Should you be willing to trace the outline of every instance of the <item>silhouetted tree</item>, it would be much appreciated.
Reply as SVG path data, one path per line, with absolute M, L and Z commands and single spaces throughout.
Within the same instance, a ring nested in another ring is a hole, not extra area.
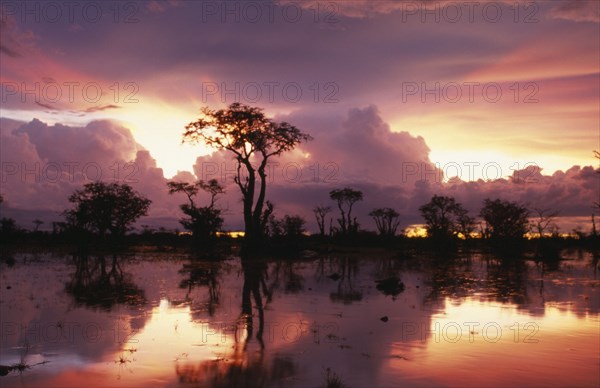
M 340 218 L 337 220 L 340 227 L 340 232 L 344 235 L 358 231 L 358 224 L 355 217 L 353 219 L 351 214 L 354 204 L 359 201 L 363 200 L 363 194 L 361 191 L 346 187 L 342 189 L 333 189 L 329 194 L 331 199 L 337 202 L 338 208 L 340 211 Z
M 560 211 L 554 211 L 550 209 L 534 208 L 534 212 L 536 216 L 534 220 L 531 224 L 532 229 L 538 234 L 540 238 L 544 237 L 544 234 L 549 227 L 556 228 L 556 225 L 551 225 L 558 215 Z
M 267 174 L 266 169 L 269 158 L 280 155 L 295 148 L 300 143 L 312 139 L 309 135 L 302 132 L 297 128 L 286 122 L 277 123 L 267 118 L 260 108 L 252 107 L 238 103 L 233 103 L 225 110 L 213 110 L 207 107 L 203 108 L 202 112 L 204 116 L 187 125 L 182 141 L 194 143 L 202 142 L 211 147 L 221 150 L 226 150 L 232 153 L 237 163 L 237 175 L 234 179 L 240 190 L 242 195 L 245 232 L 245 240 L 250 245 L 255 245 L 261 240 L 267 219 L 263 213 L 266 197 Z M 256 186 L 258 182 L 258 193 Z
M 485 199 L 483 208 L 481 210 L 480 215 L 486 223 L 486 228 L 488 233 L 491 238 L 522 238 L 528 229 L 528 210 L 524 207 L 514 202 L 505 201 L 498 199 L 493 200 Z
M 295 241 L 305 233 L 305 226 L 306 222 L 300 215 L 285 215 L 283 218 L 279 219 L 272 215 L 269 220 L 268 233 L 271 237 L 285 237 L 289 241 Z
M 377 208 L 368 214 L 374 219 L 378 231 L 381 236 L 394 236 L 396 232 L 399 225 L 399 215 L 394 209 L 390 208 Z
M 201 180 L 193 184 L 184 182 L 172 181 L 166 183 L 169 189 L 169 194 L 180 192 L 186 195 L 189 203 L 180 205 L 180 208 L 187 217 L 180 220 L 180 222 L 184 228 L 190 231 L 197 242 L 206 242 L 215 237 L 222 226 L 224 220 L 221 216 L 221 209 L 216 208 L 215 205 L 218 195 L 224 193 L 224 189 L 215 178 L 207 183 Z M 198 194 L 200 189 L 210 194 L 210 203 L 208 206 L 198 207 L 193 198 Z
M 596 151 L 594 151 L 594 157 L 600 160 L 600 152 Z M 600 210 L 600 201 L 594 203 L 599 210 Z M 596 171 L 599 175 L 600 173 L 600 166 Z
M 428 235 L 434 238 L 445 238 L 452 237 L 455 233 L 460 232 L 459 219 L 463 221 L 465 231 L 472 227 L 473 220 L 468 216 L 468 212 L 452 197 L 434 195 L 429 203 L 421 206 L 419 210 L 426 223 L 426 227 Z
M 135 191 L 127 184 L 95 182 L 84 185 L 83 189 L 76 190 L 69 198 L 69 202 L 75 205 L 73 209 L 67 210 L 63 213 L 70 224 L 78 228 L 105 236 L 108 232 L 112 236 L 124 235 L 129 228 L 138 218 L 147 214 L 151 201 Z
M 306 222 L 301 216 L 295 215 L 293 216 L 285 215 L 283 221 L 284 228 L 284 232 L 285 236 L 290 237 L 296 238 L 302 236 L 305 231 L 305 226 Z
M 320 235 L 323 236 L 325 235 L 325 219 L 327 215 L 331 210 L 331 207 L 327 206 L 316 206 L 313 210 L 313 212 L 317 221 L 318 226 Z
M 19 231 L 19 229 L 14 219 L 10 218 L 3 217 L 0 221 L 0 234 L 7 236 L 11 235 Z
M 456 231 L 462 235 L 465 239 L 469 239 L 476 226 L 474 217 L 469 216 L 468 211 L 459 204 L 459 206 L 455 213 L 456 217 Z
M 44 225 L 44 221 L 43 221 L 39 219 L 34 219 L 33 222 L 34 226 L 35 224 L 34 231 L 35 232 L 37 232 L 39 228 L 43 223 Z

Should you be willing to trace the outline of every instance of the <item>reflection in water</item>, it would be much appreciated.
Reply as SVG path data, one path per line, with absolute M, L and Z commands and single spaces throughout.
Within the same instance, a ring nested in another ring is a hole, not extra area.
M 180 383 L 192 384 L 201 386 L 214 387 L 258 387 L 269 386 L 270 383 L 283 381 L 296 373 L 294 364 L 290 358 L 277 355 L 273 357 L 270 365 L 265 365 L 262 356 L 256 356 L 234 353 L 226 360 L 220 359 L 204 362 L 196 365 L 190 364 L 181 365 L 177 362 L 175 370 Z
M 36 366 L 19 373 L 11 369 L 0 381 L 1 385 L 46 386 L 298 386 L 325 386 L 326 370 L 332 370 L 347 386 L 442 386 L 555 385 L 598 386 L 600 284 L 596 277 L 597 261 L 591 253 L 564 252 L 565 259 L 555 270 L 527 260 L 501 261 L 481 255 L 442 260 L 424 256 L 416 260 L 348 255 L 299 261 L 231 259 L 213 262 L 168 256 L 161 257 L 140 255 L 128 261 L 118 257 L 84 257 L 32 260 L 18 253 L 12 266 L 0 261 L 2 285 L 0 304 L 1 328 L 0 365 L 11 366 L 21 362 Z M 388 283 L 395 285 L 394 299 L 379 288 Z M 115 294 L 121 288 L 128 297 L 121 299 Z M 25 343 L 30 344 L 27 355 L 22 357 Z
M 260 387 L 265 386 L 275 381 L 280 381 L 294 375 L 295 367 L 290 358 L 274 354 L 268 366 L 265 354 L 265 343 L 264 339 L 265 319 L 263 296 L 269 301 L 272 299 L 273 287 L 267 287 L 268 269 L 267 263 L 242 258 L 241 263 L 243 274 L 241 313 L 233 331 L 233 337 L 232 351 L 223 356 L 196 364 L 177 362 L 175 369 L 179 382 L 197 384 L 202 386 L 221 387 Z M 258 318 L 258 326 L 255 337 L 259 348 L 254 351 L 248 348 L 253 338 L 255 326 L 253 308 Z M 287 264 L 285 269 L 286 279 L 298 279 L 292 275 L 293 271 Z M 279 273 L 281 266 L 277 264 L 275 273 Z
M 495 260 L 491 259 L 486 261 L 487 267 L 487 278 L 489 285 L 490 292 L 498 301 L 520 305 L 526 304 L 528 301 L 526 283 L 528 279 L 528 275 L 529 269 L 524 260 Z
M 75 270 L 70 281 L 66 285 L 66 291 L 73 296 L 77 304 L 81 304 L 106 310 L 110 310 L 115 304 L 124 304 L 132 306 L 144 305 L 146 303 L 144 292 L 137 285 L 132 282 L 130 274 L 124 272 L 121 267 L 117 255 L 113 255 L 108 264 L 104 255 L 95 256 L 91 257 L 86 254 L 78 254 L 73 256 L 73 262 L 75 265 Z
M 341 302 L 345 304 L 350 304 L 362 300 L 363 295 L 361 291 L 356 289 L 354 285 L 355 279 L 359 271 L 358 263 L 358 259 L 349 257 L 343 257 L 334 261 L 337 265 L 337 271 L 329 277 L 337 282 L 337 291 L 330 293 L 330 299 L 334 302 Z
M 429 288 L 429 292 L 425 299 L 425 303 L 435 305 L 447 297 L 458 298 L 464 298 L 473 292 L 476 286 L 476 278 L 472 270 L 472 265 L 471 261 L 456 259 L 449 259 L 445 261 L 440 261 L 436 260 L 433 265 L 433 269 L 429 280 L 425 283 Z
M 207 287 L 208 291 L 208 299 L 200 304 L 200 307 L 192 309 L 198 314 L 204 312 L 205 305 L 210 317 L 214 316 L 216 310 L 220 302 L 220 286 L 219 282 L 220 270 L 220 262 L 202 262 L 194 261 L 190 264 L 184 264 L 182 270 L 178 271 L 182 274 L 187 274 L 187 278 L 183 279 L 180 283 L 179 287 L 187 290 L 185 297 L 185 302 L 192 302 L 191 294 L 194 287 Z M 199 319 L 199 316 L 194 317 Z

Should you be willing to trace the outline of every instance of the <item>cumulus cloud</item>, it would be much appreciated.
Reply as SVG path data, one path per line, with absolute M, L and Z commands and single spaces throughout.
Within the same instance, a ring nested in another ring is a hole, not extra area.
M 356 204 L 354 212 L 365 228 L 375 228 L 367 213 L 378 207 L 393 207 L 401 213 L 403 227 L 422 221 L 417 209 L 435 194 L 453 196 L 476 216 L 485 198 L 499 198 L 522 203 L 531 208 L 549 208 L 560 211 L 561 217 L 589 217 L 592 211 L 592 203 L 598 200 L 598 176 L 591 167 L 573 167 L 565 172 L 559 171 L 551 175 L 543 175 L 541 169 L 536 167 L 515 171 L 510 179 L 463 181 L 456 178 L 444 183 L 442 174 L 429 159 L 429 149 L 424 139 L 405 132 L 394 132 L 380 116 L 375 105 L 364 108 L 350 109 L 345 117 L 325 118 L 300 112 L 276 118 L 290 122 L 314 136 L 314 141 L 302 145 L 295 151 L 274 160 L 269 172 L 268 198 L 275 204 L 276 215 L 298 214 L 306 218 L 310 230 L 317 230 L 311 208 L 317 205 L 331 205 L 334 225 L 337 217 L 335 204 L 329 199 L 329 190 L 349 186 L 364 192 L 364 201 Z M 218 152 L 211 155 L 198 158 L 194 170 L 197 177 L 204 179 L 216 178 L 227 184 L 228 192 L 220 202 L 228 210 L 228 228 L 242 228 L 240 194 L 233 182 L 235 163 L 228 153 Z M 325 166 L 335 166 L 335 169 L 323 171 Z
M 331 205 L 333 224 L 337 217 L 335 204 L 329 199 L 329 190 L 348 186 L 363 191 L 365 200 L 355 205 L 355 214 L 364 229 L 375 228 L 367 213 L 378 207 L 392 207 L 401 213 L 402 227 L 422 222 L 417 209 L 435 194 L 453 196 L 476 216 L 485 198 L 500 198 L 525 204 L 530 208 L 547 208 L 560 211 L 561 216 L 582 220 L 593 212 L 592 203 L 598 200 L 598 175 L 591 166 L 573 168 L 546 176 L 540 168 L 534 167 L 517 171 L 508 179 L 465 181 L 455 178 L 443 183 L 442 174 L 429 160 L 429 149 L 424 139 L 405 132 L 394 132 L 381 117 L 375 106 L 350 109 L 344 117 L 325 117 L 300 111 L 276 119 L 290 122 L 314 136 L 314 141 L 301 145 L 295 150 L 271 161 L 268 171 L 267 198 L 274 203 L 277 215 L 298 214 L 307 219 L 309 231 L 317 230 L 312 210 L 317 205 Z M 73 191 L 102 174 L 102 180 L 126 182 L 153 201 L 149 216 L 139 222 L 156 227 L 181 228 L 177 221 L 181 216 L 178 205 L 186 201 L 181 195 L 168 195 L 164 174 L 149 151 L 138 145 L 129 130 L 109 121 L 94 121 L 85 126 L 48 125 L 38 120 L 26 123 L 0 118 L 2 163 L 3 216 L 15 217 L 24 226 L 29 226 L 34 217 L 48 222 L 60 219 L 60 212 L 69 206 L 67 198 Z M 230 154 L 222 151 L 197 158 L 193 171 L 181 171 L 172 179 L 191 182 L 197 179 L 216 179 L 226 186 L 226 192 L 217 203 L 225 212 L 227 230 L 243 230 L 241 195 L 233 179 L 237 167 Z M 208 201 L 208 196 L 200 193 L 199 204 Z
M 154 203 L 149 214 L 150 218 L 172 219 L 169 225 L 177 224 L 173 220 L 178 216 L 176 201 L 168 195 L 163 171 L 156 166 L 156 162 L 147 151 L 137 144 L 129 130 L 110 121 L 94 121 L 83 127 L 76 127 L 59 124 L 49 125 L 36 119 L 27 123 L 1 118 L 0 122 L 1 136 L 1 166 L 2 194 L 6 201 L 2 212 L 15 218 L 24 226 L 30 225 L 33 209 L 47 222 L 61 220 L 60 213 L 69 207 L 68 196 L 82 185 L 96 180 L 124 182 L 130 184 L 138 191 L 150 198 Z

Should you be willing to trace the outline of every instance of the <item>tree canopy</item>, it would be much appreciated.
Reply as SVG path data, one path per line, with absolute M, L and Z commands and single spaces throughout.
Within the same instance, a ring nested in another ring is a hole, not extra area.
M 381 236 L 394 236 L 396 232 L 399 225 L 399 213 L 395 209 L 389 208 L 377 208 L 370 212 L 369 214 L 374 220 L 378 231 Z
M 472 229 L 473 218 L 468 217 L 468 212 L 453 197 L 434 195 L 428 203 L 421 206 L 419 210 L 426 223 L 426 227 L 428 235 L 434 238 L 444 238 L 451 237 L 458 232 L 462 232 L 469 234 Z
M 286 122 L 275 122 L 266 117 L 262 109 L 238 103 L 233 103 L 226 109 L 214 110 L 207 107 L 202 109 L 203 116 L 187 125 L 183 137 L 183 142 L 198 143 L 203 143 L 218 150 L 226 150 L 232 154 L 237 163 L 237 174 L 234 180 L 242 193 L 245 235 L 247 241 L 259 242 L 264 232 L 265 218 L 263 211 L 266 201 L 266 193 L 267 177 L 266 170 L 268 159 L 293 149 L 299 144 L 312 139 L 310 135 L 302 132 L 294 126 Z
M 523 206 L 515 202 L 505 201 L 498 199 L 493 200 L 489 199 L 485 199 L 483 208 L 481 210 L 480 215 L 486 223 L 486 234 L 493 238 L 522 238 L 528 230 L 528 219 L 529 211 Z
M 359 201 L 363 200 L 363 192 L 347 187 L 344 188 L 331 190 L 329 194 L 331 199 L 337 202 L 338 208 L 340 211 L 340 218 L 337 220 L 340 227 L 340 231 L 343 235 L 358 231 L 358 225 L 356 218 L 352 218 L 352 210 L 355 203 Z
M 84 184 L 82 189 L 76 190 L 68 199 L 75 207 L 64 212 L 67 222 L 73 226 L 104 236 L 108 233 L 113 236 L 124 235 L 134 222 L 139 218 L 147 214 L 151 201 L 135 191 L 127 184 L 96 182 Z
M 197 242 L 205 242 L 216 236 L 216 234 L 221 228 L 224 221 L 221 215 L 222 211 L 215 206 L 218 195 L 224 193 L 224 189 L 215 178 L 207 182 L 200 180 L 192 184 L 185 182 L 173 181 L 167 182 L 169 194 L 172 194 L 180 192 L 186 195 L 188 202 L 180 205 L 180 208 L 187 217 L 180 220 L 180 222 L 185 229 L 190 230 Z M 194 199 L 200 189 L 210 194 L 210 204 L 206 206 L 197 206 Z

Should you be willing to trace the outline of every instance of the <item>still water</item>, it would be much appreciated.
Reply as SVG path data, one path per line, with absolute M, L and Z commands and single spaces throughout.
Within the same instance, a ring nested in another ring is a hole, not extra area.
M 247 262 L 236 256 L 217 261 L 193 259 L 184 255 L 151 254 L 92 256 L 45 254 L 16 254 L 0 262 L 1 292 L 1 386 L 44 387 L 212 386 L 217 387 L 248 386 L 316 387 L 339 381 L 347 387 L 398 386 L 596 386 L 600 385 L 600 299 L 597 261 L 588 252 L 564 251 L 563 260 L 551 269 L 527 260 L 502 261 L 479 253 L 451 260 L 403 259 L 391 254 L 364 254 L 316 256 L 301 260 L 271 260 Z

